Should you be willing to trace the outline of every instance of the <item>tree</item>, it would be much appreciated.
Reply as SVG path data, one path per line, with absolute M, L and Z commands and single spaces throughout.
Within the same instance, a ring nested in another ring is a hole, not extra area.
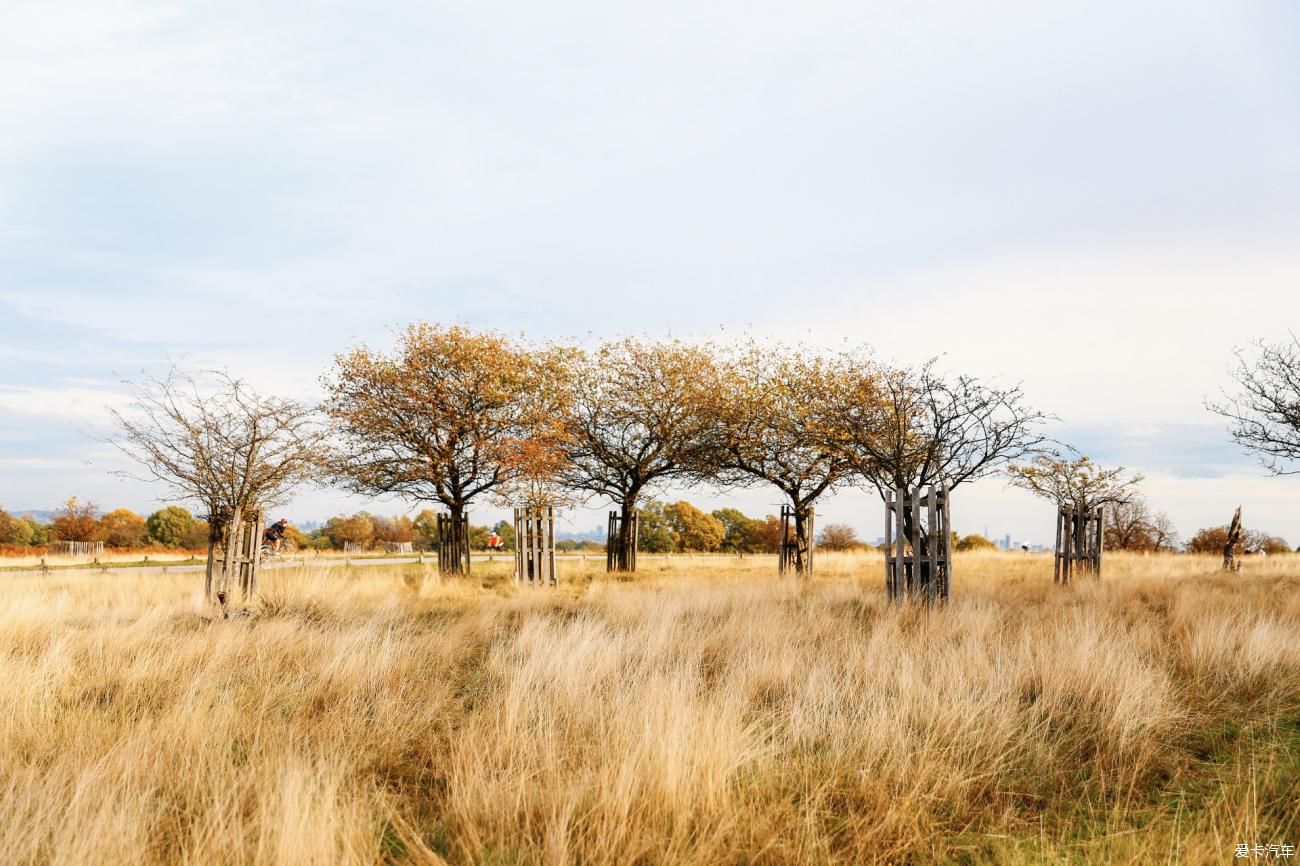
M 754 534 L 754 545 L 757 551 L 771 554 L 779 552 L 782 532 L 781 521 L 775 515 L 767 515 L 760 521 L 755 521 Z
M 651 553 L 667 553 L 676 549 L 676 543 L 666 515 L 666 507 L 663 502 L 652 501 L 647 503 L 640 509 L 639 520 L 639 550 Z
M 164 482 L 175 498 L 200 504 L 206 511 L 210 545 L 219 542 L 233 517 L 281 504 L 293 490 L 318 476 L 326 435 L 308 407 L 297 401 L 259 394 L 246 383 L 221 370 L 189 375 L 173 367 L 163 379 L 147 376 L 139 383 L 127 382 L 134 400 L 127 411 L 111 410 L 119 435 L 110 442 L 144 469 L 146 479 Z
M 649 342 L 630 338 L 602 345 L 594 354 L 581 353 L 571 361 L 570 396 L 564 402 L 563 460 L 558 475 L 564 487 L 583 496 L 609 499 L 621 514 L 618 570 L 627 571 L 633 567 L 631 519 L 641 498 L 662 490 L 666 483 L 692 476 L 706 455 L 705 417 L 693 410 L 689 400 L 701 373 L 711 362 L 708 352 L 677 341 Z
M 856 532 L 850 525 L 840 523 L 826 524 L 817 537 L 817 545 L 832 551 L 843 551 L 852 549 L 860 545 Z
M 1137 473 L 1126 477 L 1124 467 L 1109 469 L 1101 467 L 1086 456 L 1069 459 L 1054 455 L 1040 455 L 1031 463 L 1024 465 L 1012 465 L 1008 468 L 1009 484 L 1056 503 L 1060 507 L 1071 507 L 1086 512 L 1098 507 L 1129 503 L 1137 494 L 1136 487 L 1144 477 Z
M 997 546 L 994 542 L 978 534 L 971 534 L 960 538 L 955 542 L 953 546 L 957 551 L 961 552 L 985 550 L 996 550 Z
M 188 510 L 179 506 L 168 506 L 153 513 L 145 520 L 149 539 L 158 544 L 167 547 L 175 547 L 182 546 L 186 538 L 192 530 L 196 521 Z
M 60 541 L 91 542 L 104 540 L 96 504 L 92 502 L 81 503 L 77 497 L 70 497 L 55 514 L 51 522 L 51 534 Z
M 1052 417 L 1027 406 L 1020 387 L 1003 388 L 987 385 L 968 375 L 946 376 L 935 370 L 936 359 L 919 366 L 882 370 L 859 352 L 846 352 L 837 366 L 839 378 L 834 388 L 833 423 L 854 459 L 854 472 L 884 498 L 891 490 L 911 490 L 945 481 L 952 487 L 990 475 L 1013 461 L 1039 455 L 1048 441 L 1039 428 Z
M 415 530 L 411 519 L 403 514 L 395 517 L 376 516 L 370 515 L 374 527 L 373 538 L 376 543 L 398 543 L 413 542 L 415 538 Z
M 742 553 L 756 552 L 759 548 L 757 537 L 759 522 L 745 515 L 736 508 L 723 508 L 711 512 L 711 516 L 720 522 L 724 528 L 724 535 L 720 549 L 725 552 Z
M 1253 453 L 1270 472 L 1279 475 L 1300 473 L 1300 339 L 1292 335 L 1291 343 L 1272 344 L 1258 340 L 1248 349 L 1236 350 L 1237 363 L 1230 373 L 1238 389 L 1235 395 L 1224 394 L 1222 402 L 1207 402 L 1207 408 L 1228 420 L 1232 439 L 1248 453 Z
M 1191 553 L 1210 553 L 1221 555 L 1228 543 L 1229 529 L 1227 525 L 1207 528 L 1199 530 L 1188 543 L 1187 550 Z M 1270 555 L 1289 552 L 1291 547 L 1284 539 L 1259 531 L 1245 531 L 1242 536 L 1241 545 L 1244 551 L 1251 552 L 1262 551 Z
M 1143 552 L 1159 552 L 1173 550 L 1177 535 L 1168 516 L 1162 513 L 1152 513 L 1146 501 L 1135 495 L 1129 501 L 1116 504 L 1107 510 L 1104 525 L 1105 546 L 1110 549 Z
M 27 546 L 32 543 L 33 533 L 32 526 L 26 521 L 14 517 L 4 509 L 0 507 L 0 545 Z
M 793 512 L 796 547 L 793 565 L 797 573 L 806 573 L 810 562 L 810 517 L 819 498 L 850 480 L 854 460 L 844 448 L 831 414 L 830 397 L 842 387 L 845 366 L 802 346 L 761 345 L 751 340 L 718 357 L 700 373 L 690 397 L 702 413 L 711 452 L 701 463 L 700 475 L 727 486 L 748 486 L 760 483 L 771 484 L 783 493 Z M 858 397 L 867 400 L 869 371 L 856 378 Z
M 680 501 L 667 507 L 664 512 L 677 550 L 684 551 L 715 552 L 719 549 L 726 531 L 722 523 L 715 518 L 703 512 L 688 502 Z
M 369 496 L 397 495 L 416 502 L 441 503 L 458 523 L 476 498 L 537 483 L 555 469 L 558 434 L 553 402 L 563 362 L 559 354 L 530 352 L 500 334 L 420 323 L 408 327 L 399 337 L 396 353 L 388 357 L 362 346 L 336 358 L 332 373 L 325 379 L 326 408 L 339 442 L 331 463 L 333 476 L 349 490 Z
M 148 532 L 146 520 L 128 509 L 121 508 L 108 513 L 100 519 L 100 532 L 106 545 L 115 548 L 132 548 L 144 546 Z
M 338 516 L 330 518 L 323 528 L 323 533 L 329 538 L 331 546 L 336 549 L 345 549 L 346 545 L 352 544 L 364 549 L 370 545 L 375 536 L 375 525 L 370 515 L 363 512 L 350 516 Z

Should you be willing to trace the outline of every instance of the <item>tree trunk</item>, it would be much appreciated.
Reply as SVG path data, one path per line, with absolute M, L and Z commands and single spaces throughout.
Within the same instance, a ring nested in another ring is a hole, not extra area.
M 629 496 L 620 505 L 620 515 L 619 536 L 617 542 L 616 570 L 622 572 L 636 572 L 636 561 L 635 550 L 637 542 L 634 532 L 635 525 L 634 518 L 636 514 L 635 499 Z
M 813 509 L 806 505 L 795 504 L 793 510 L 795 526 L 794 568 L 797 575 L 809 575 L 812 571 L 812 549 Z

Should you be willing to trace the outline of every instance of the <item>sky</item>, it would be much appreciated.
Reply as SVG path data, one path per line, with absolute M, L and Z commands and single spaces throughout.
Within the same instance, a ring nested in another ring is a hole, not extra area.
M 334 354 L 361 343 L 385 350 L 399 327 L 417 319 L 585 341 L 625 334 L 706 339 L 744 331 L 831 346 L 858 342 L 901 364 L 940 356 L 942 368 L 1024 388 L 1028 402 L 1059 417 L 1050 433 L 1102 462 L 1143 472 L 1145 494 L 1188 537 L 1242 506 L 1246 524 L 1300 542 L 1300 477 L 1272 478 L 1231 444 L 1222 421 L 1202 405 L 1226 386 L 1233 349 L 1255 339 L 1279 342 L 1300 328 L 1300 10 L 1291 1 L 1183 0 L 1176 2 L 796 2 L 256 4 L 8 1 L 0 34 L 0 506 L 49 509 L 70 496 L 149 511 L 164 491 L 114 474 L 122 460 L 103 444 L 107 409 L 126 400 L 121 380 L 171 363 L 224 367 L 266 390 L 314 401 Z M 957 530 L 1050 542 L 1052 509 L 994 478 L 961 488 L 952 505 Z M 328 490 L 304 490 L 283 510 L 294 521 L 319 520 L 345 509 L 409 514 L 415 503 L 369 503 Z M 870 539 L 884 531 L 875 496 L 847 491 L 824 504 L 819 522 L 848 522 Z M 668 492 L 669 497 L 774 513 L 774 490 Z M 565 517 L 579 531 L 603 522 L 597 503 Z M 476 523 L 504 514 L 484 506 Z

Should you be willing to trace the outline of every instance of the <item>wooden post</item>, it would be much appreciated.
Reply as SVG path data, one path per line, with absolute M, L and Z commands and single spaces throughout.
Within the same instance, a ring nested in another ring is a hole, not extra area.
M 948 484 L 944 483 L 908 490 L 898 488 L 885 496 L 886 589 L 889 600 L 914 599 L 928 604 L 945 603 L 950 599 L 952 561 L 950 501 Z

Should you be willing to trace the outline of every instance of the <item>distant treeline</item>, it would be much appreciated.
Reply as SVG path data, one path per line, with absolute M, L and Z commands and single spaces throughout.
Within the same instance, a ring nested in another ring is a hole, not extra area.
M 106 547 L 123 549 L 158 548 L 205 550 L 209 539 L 209 523 L 180 506 L 168 506 L 145 516 L 121 508 L 102 514 L 95 503 L 69 499 L 46 524 L 29 516 L 17 517 L 0 507 L 0 547 L 19 551 L 45 547 L 52 541 L 103 541 Z M 732 507 L 706 512 L 685 501 L 670 503 L 651 501 L 640 510 L 639 550 L 648 553 L 701 552 L 746 553 L 776 553 L 780 538 L 780 523 L 777 516 L 751 517 Z M 436 512 L 425 509 L 414 517 L 377 515 L 366 512 L 331 517 L 325 524 L 308 532 L 290 524 L 286 536 L 300 549 L 334 550 L 383 548 L 385 544 L 410 542 L 417 551 L 436 548 Z M 1203 528 L 1183 547 L 1143 510 L 1121 507 L 1109 511 L 1105 541 L 1107 549 L 1149 552 L 1221 553 L 1227 536 L 1227 526 Z M 868 549 L 850 525 L 832 522 L 817 532 L 816 545 L 827 550 Z M 470 525 L 471 549 L 487 550 L 491 534 L 497 534 L 504 550 L 514 550 L 514 530 L 509 520 L 490 526 Z M 1291 550 L 1285 539 L 1258 532 L 1247 532 L 1245 552 L 1275 554 Z M 958 536 L 954 532 L 954 546 L 961 551 L 996 549 L 996 543 L 977 534 Z M 562 540 L 555 546 L 562 551 L 604 550 L 604 543 L 592 540 Z

